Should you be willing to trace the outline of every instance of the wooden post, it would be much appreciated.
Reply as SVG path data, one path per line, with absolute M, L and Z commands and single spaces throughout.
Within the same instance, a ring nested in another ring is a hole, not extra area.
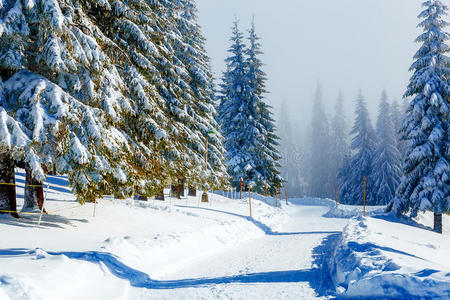
M 243 180 L 244 179 L 240 178 L 240 200 L 242 200 L 242 194 Z
M 335 188 L 336 202 L 336 206 L 338 206 L 338 193 L 337 188 Z
M 366 178 L 364 175 L 363 182 L 363 191 L 364 189 L 363 194 L 363 215 L 365 218 L 365 204 L 366 192 L 365 187 L 366 189 Z
M 265 195 L 267 198 L 268 194 L 268 189 L 267 184 L 267 180 L 265 180 Z
M 250 182 L 248 186 L 249 198 L 249 205 L 250 213 L 250 217 L 252 217 L 252 212 L 251 207 L 252 209 L 251 204 L 251 191 Z
M 286 189 L 285 191 L 285 196 L 286 204 L 288 204 L 287 191 Z
M 40 213 L 40 214 L 37 226 L 39 228 L 42 218 L 42 214 L 44 213 L 44 206 L 45 200 L 47 197 L 48 192 L 49 188 L 50 185 L 47 182 L 47 187 L 44 197 L 41 208 Z

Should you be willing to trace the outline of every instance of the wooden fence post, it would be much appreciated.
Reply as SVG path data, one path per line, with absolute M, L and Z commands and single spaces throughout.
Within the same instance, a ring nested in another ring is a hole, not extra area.
M 363 187 L 364 191 L 363 192 L 363 215 L 365 218 L 365 204 L 366 200 L 365 202 L 366 198 L 366 178 L 364 175 L 363 182 Z
M 267 184 L 267 180 L 265 180 L 265 195 L 267 198 L 268 194 L 268 189 Z
M 243 180 L 241 176 L 240 181 L 240 200 L 242 200 L 242 192 Z
M 248 186 L 249 198 L 249 205 L 250 213 L 250 217 L 252 217 L 252 213 L 251 198 L 251 191 L 250 182 Z
M 336 202 L 336 206 L 338 206 L 338 193 L 337 188 L 335 188 Z

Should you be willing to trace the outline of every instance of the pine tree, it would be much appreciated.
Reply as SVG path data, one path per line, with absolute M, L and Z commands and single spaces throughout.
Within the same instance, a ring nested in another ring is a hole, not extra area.
M 154 195 L 161 191 L 168 182 L 177 180 L 181 175 L 183 167 L 189 168 L 189 158 L 184 154 L 186 149 L 186 122 L 190 119 L 184 108 L 183 88 L 188 86 L 186 82 L 187 74 L 174 54 L 172 42 L 167 36 L 174 34 L 169 18 L 171 3 L 163 1 L 88 1 L 84 4 L 89 15 L 105 36 L 109 56 L 115 64 L 122 67 L 121 74 L 123 78 L 132 109 L 123 115 L 124 121 L 122 128 L 128 135 L 136 140 L 129 163 L 135 172 L 133 178 L 135 193 L 142 197 Z
M 120 115 L 128 107 L 126 99 L 121 95 L 122 85 L 116 69 L 111 63 L 99 45 L 103 41 L 101 35 L 77 3 L 67 2 L 61 4 L 55 1 L 17 2 L 7 1 L 1 11 L 0 15 L 4 30 L 0 44 L 0 73 L 4 81 L 4 101 L 0 104 L 10 116 L 19 124 L 30 142 L 30 148 L 23 147 L 15 157 L 16 163 L 23 163 L 36 181 L 41 183 L 44 178 L 44 166 L 48 169 L 56 163 L 59 172 L 68 174 L 74 192 L 82 203 L 86 200 L 91 201 L 104 194 L 119 193 L 127 183 L 127 168 L 123 161 L 123 151 L 130 142 L 113 125 L 121 121 Z
M 397 149 L 399 150 L 401 158 L 403 158 L 406 154 L 406 142 L 403 140 L 401 132 L 401 128 L 403 120 L 404 119 L 406 110 L 403 109 L 403 106 L 400 106 L 398 102 L 394 100 L 391 105 L 391 117 L 394 128 L 396 140 L 397 140 Z
M 321 85 L 318 84 L 313 104 L 312 119 L 310 137 L 309 162 L 308 175 L 309 195 L 311 196 L 323 198 L 332 197 L 334 193 L 334 187 L 332 186 L 331 177 L 332 179 L 330 164 L 331 156 L 329 124 L 323 107 L 322 90 Z
M 232 35 L 230 39 L 232 44 L 229 50 L 230 56 L 226 59 L 227 69 L 222 78 L 221 101 L 218 108 L 219 114 L 219 120 L 222 126 L 222 130 L 225 140 L 226 156 L 228 168 L 228 173 L 231 177 L 231 184 L 237 191 L 240 186 L 240 179 L 242 178 L 244 182 L 244 188 L 247 188 L 248 184 L 255 186 L 259 182 L 263 180 L 263 175 L 259 173 L 257 168 L 258 164 L 258 146 L 261 126 L 258 122 L 259 118 L 258 114 L 259 104 L 246 98 L 249 87 L 246 79 L 245 46 L 243 42 L 243 36 L 238 27 L 238 21 L 235 20 L 232 30 Z
M 344 160 L 345 156 L 348 152 L 348 145 L 347 138 L 348 140 L 347 124 L 343 104 L 343 97 L 340 92 L 335 107 L 335 115 L 331 123 L 331 149 L 332 147 L 331 156 L 331 180 L 333 188 L 338 188 L 339 185 L 338 180 L 338 174 L 340 169 L 343 165 Z
M 448 9 L 440 0 L 428 0 L 423 3 L 424 9 L 418 17 L 422 20 L 419 25 L 425 31 L 415 40 L 422 44 L 420 48 L 414 57 L 415 61 L 411 67 L 414 72 L 404 97 L 414 97 L 411 101 L 403 124 L 402 131 L 408 142 L 407 152 L 403 166 L 403 175 L 394 200 L 388 207 L 398 214 L 410 212 L 411 217 L 417 216 L 418 212 L 429 210 L 434 212 L 434 227 L 435 231 L 442 233 L 442 213 L 450 211 L 450 176 L 449 159 L 450 153 L 449 130 L 449 115 L 450 89 L 449 85 L 450 65 L 450 58 L 446 55 L 450 50 L 446 42 L 450 37 L 445 29 L 449 24 L 444 20 Z
M 399 183 L 400 177 L 400 154 L 397 148 L 397 142 L 396 135 L 392 121 L 390 107 L 386 91 L 383 91 L 379 108 L 379 112 L 376 126 L 377 140 L 377 146 L 375 150 L 372 169 L 372 174 L 369 180 L 373 184 L 372 188 L 375 198 L 374 204 L 379 205 L 386 205 L 394 198 L 396 189 Z
M 376 203 L 374 194 L 372 189 L 373 185 L 369 180 L 369 177 L 372 173 L 372 169 L 374 154 L 376 143 L 376 136 L 370 120 L 365 100 L 360 92 L 356 102 L 356 119 L 351 134 L 354 135 L 350 148 L 352 153 L 351 158 L 344 164 L 344 168 L 340 173 L 339 177 L 342 183 L 339 190 L 339 197 L 342 203 L 360 205 L 363 201 L 363 178 L 366 177 L 366 204 L 373 205 Z
M 272 107 L 264 102 L 264 97 L 267 92 L 265 88 L 266 76 L 265 72 L 262 70 L 263 64 L 259 57 L 262 54 L 260 40 L 256 33 L 254 19 L 249 32 L 249 47 L 246 52 L 246 77 L 245 79 L 248 83 L 248 89 L 246 92 L 245 98 L 252 103 L 256 103 L 257 107 L 258 123 L 260 127 L 258 129 L 260 133 L 258 140 L 258 157 L 256 169 L 262 176 L 256 180 L 256 191 L 262 193 L 264 192 L 265 181 L 267 181 L 269 190 L 272 193 L 279 189 L 283 180 L 280 175 L 280 162 L 281 156 L 277 148 L 279 138 L 276 134 L 276 130 L 275 121 L 272 116 Z
M 201 172 L 197 179 L 192 177 L 190 180 L 192 186 L 201 186 L 205 189 L 218 189 L 223 187 L 227 182 L 227 178 L 224 154 L 225 150 L 222 144 L 222 137 L 219 132 L 219 126 L 215 118 L 218 115 L 215 107 L 216 96 L 215 98 L 214 83 L 210 63 L 210 59 L 207 55 L 205 48 L 205 38 L 204 38 L 197 20 L 197 9 L 194 1 L 190 0 L 183 0 L 179 2 L 180 4 L 180 14 L 175 14 L 177 29 L 182 37 L 182 39 L 174 48 L 177 56 L 181 61 L 185 67 L 189 75 L 189 84 L 193 92 L 193 97 L 188 108 L 188 113 L 195 119 L 195 123 L 191 124 L 190 129 L 199 133 L 200 140 L 207 139 L 208 149 L 200 148 L 192 148 L 192 151 L 197 152 L 201 155 L 205 155 L 206 150 L 208 159 L 206 172 Z M 200 163 L 201 170 L 204 168 L 204 164 Z M 213 135 L 209 134 L 214 131 Z
M 281 177 L 285 180 L 285 188 L 292 197 L 304 197 L 306 190 L 306 184 L 301 172 L 301 162 L 302 154 L 300 150 L 296 145 L 296 142 L 294 137 L 292 125 L 290 119 L 287 105 L 284 99 L 281 104 L 279 121 L 280 145 L 280 151 L 282 155 Z
M 196 98 L 189 84 L 191 80 L 186 66 L 177 55 L 177 47 L 186 47 L 182 36 L 177 27 L 178 12 L 180 7 L 178 2 L 162 1 L 106 1 L 86 3 L 88 12 L 99 26 L 111 45 L 116 45 L 120 52 L 114 57 L 116 64 L 124 66 L 123 75 L 131 93 L 133 111 L 125 115 L 126 122 L 124 129 L 129 136 L 136 137 L 137 141 L 133 159 L 131 161 L 133 168 L 138 170 L 134 182 L 136 183 L 135 190 L 139 195 L 150 196 L 156 194 L 169 182 L 177 183 L 186 179 L 199 178 L 204 168 L 204 137 L 196 128 L 199 121 L 192 113 Z

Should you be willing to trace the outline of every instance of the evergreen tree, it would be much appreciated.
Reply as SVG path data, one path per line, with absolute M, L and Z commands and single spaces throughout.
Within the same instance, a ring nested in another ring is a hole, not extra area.
M 192 151 L 202 154 L 207 151 L 207 172 L 202 172 L 196 185 L 201 185 L 205 188 L 219 189 L 225 185 L 227 181 L 227 177 L 224 154 L 225 150 L 222 144 L 222 137 L 219 132 L 219 126 L 215 118 L 217 114 L 215 106 L 215 95 L 213 78 L 210 63 L 210 59 L 206 54 L 204 38 L 197 20 L 197 9 L 194 0 L 180 0 L 180 13 L 175 15 L 177 28 L 182 38 L 182 43 L 178 43 L 174 46 L 177 57 L 180 59 L 187 70 L 190 80 L 188 82 L 193 92 L 193 97 L 188 108 L 188 113 L 195 119 L 195 123 L 191 124 L 190 129 L 199 133 L 200 140 L 208 139 L 208 148 L 202 152 L 203 148 L 198 149 L 192 147 Z M 211 131 L 216 133 L 213 135 L 207 135 Z M 200 163 L 201 168 L 205 167 Z
M 232 35 L 230 39 L 232 44 L 229 50 L 230 56 L 226 59 L 227 69 L 222 78 L 221 101 L 218 108 L 219 114 L 219 119 L 222 126 L 222 130 L 225 140 L 226 156 L 228 168 L 228 173 L 231 177 L 231 184 L 237 191 L 240 186 L 240 179 L 243 179 L 245 189 L 250 184 L 254 186 L 263 179 L 263 175 L 259 173 L 257 168 L 258 164 L 258 146 L 261 126 L 258 122 L 259 118 L 258 114 L 259 104 L 246 98 L 249 87 L 246 79 L 245 46 L 243 42 L 243 36 L 238 27 L 238 21 L 235 20 L 232 30 Z
M 419 16 L 422 20 L 419 25 L 425 31 L 415 40 L 422 44 L 420 48 L 414 57 L 415 61 L 411 67 L 414 72 L 404 97 L 414 97 L 410 103 L 402 128 L 403 135 L 408 141 L 407 153 L 403 165 L 403 175 L 394 200 L 388 207 L 398 214 L 410 212 L 412 217 L 417 216 L 418 212 L 429 210 L 433 211 L 435 216 L 434 229 L 442 234 L 442 213 L 450 211 L 450 176 L 449 159 L 450 153 L 449 130 L 449 115 L 450 89 L 449 85 L 450 65 L 450 58 L 446 55 L 450 50 L 446 43 L 450 36 L 444 29 L 449 25 L 444 19 L 448 9 L 440 0 L 428 0 L 423 3 L 424 9 Z
M 352 157 L 348 159 L 340 173 L 339 177 L 342 183 L 339 190 L 339 197 L 342 203 L 360 205 L 363 201 L 363 178 L 366 177 L 366 204 L 373 205 L 376 203 L 375 196 L 372 189 L 373 185 L 368 178 L 372 173 L 373 158 L 376 145 L 376 136 L 370 120 L 365 100 L 360 92 L 356 102 L 356 119 L 351 134 L 354 135 L 351 146 Z
M 204 163 L 207 132 L 218 127 L 213 117 L 215 113 L 213 105 L 214 95 L 211 75 L 200 29 L 196 23 L 195 6 L 192 1 L 104 1 L 87 4 L 89 12 L 113 45 L 117 45 L 120 50 L 120 55 L 116 55 L 116 63 L 124 66 L 123 75 L 130 91 L 130 96 L 134 110 L 125 116 L 126 122 L 124 130 L 139 141 L 132 163 L 139 171 L 135 182 L 140 183 L 136 188 L 140 194 L 152 195 L 159 191 L 169 182 L 182 182 L 186 180 L 193 185 L 203 185 L 204 188 L 221 186 L 226 180 L 220 136 L 210 138 L 207 171 Z
M 201 158 L 198 154 L 190 155 L 187 145 L 195 144 L 198 148 L 203 145 L 199 137 L 195 138 L 187 125 L 194 122 L 187 112 L 188 102 L 192 93 L 188 85 L 189 77 L 181 61 L 176 57 L 173 44 L 181 42 L 181 36 L 176 32 L 174 15 L 175 3 L 168 1 L 94 1 L 85 3 L 87 11 L 106 37 L 111 48 L 110 56 L 116 64 L 123 67 L 122 72 L 133 109 L 123 116 L 125 120 L 123 130 L 136 140 L 132 158 L 129 162 L 136 171 L 134 180 L 136 193 L 142 196 L 150 196 L 161 191 L 168 182 L 177 182 L 181 178 L 185 178 L 188 174 L 199 173 Z
M 282 160 L 281 175 L 285 182 L 285 188 L 292 197 L 304 197 L 306 190 L 306 184 L 301 172 L 301 162 L 302 154 L 300 150 L 296 145 L 287 105 L 285 100 L 283 100 L 281 105 L 279 121 L 280 143 L 280 148 L 282 155 Z
M 374 156 L 372 170 L 372 174 L 369 179 L 373 184 L 373 189 L 376 205 L 386 205 L 394 198 L 396 189 L 399 183 L 400 177 L 400 154 L 397 148 L 397 140 L 391 116 L 390 107 L 387 95 L 385 91 L 383 91 L 379 108 L 379 113 L 376 126 L 377 140 L 378 141 Z
M 331 166 L 331 180 L 333 188 L 338 188 L 339 185 L 338 180 L 338 176 L 339 170 L 343 165 L 345 155 L 348 153 L 348 139 L 347 124 L 344 111 L 343 102 L 343 97 L 340 92 L 335 107 L 335 115 L 331 123 L 331 149 L 332 147 L 330 164 Z
M 334 191 L 331 180 L 332 178 L 330 164 L 331 157 L 329 124 L 323 107 L 322 92 L 321 84 L 318 84 L 313 104 L 312 118 L 310 138 L 310 145 L 308 163 L 309 161 L 308 176 L 308 181 L 309 195 L 311 196 L 324 198 L 333 197 Z
M 260 134 L 258 138 L 258 156 L 256 168 L 261 177 L 256 179 L 256 192 L 264 193 L 264 181 L 267 181 L 269 189 L 272 193 L 279 189 L 283 180 L 280 175 L 280 162 L 281 156 L 277 148 L 279 138 L 276 134 L 275 120 L 273 119 L 271 109 L 273 108 L 264 102 L 264 96 L 267 92 L 265 88 L 266 74 L 262 69 L 263 64 L 259 57 L 263 53 L 261 50 L 260 38 L 256 34 L 254 21 L 252 21 L 251 29 L 249 31 L 249 47 L 246 52 L 246 82 L 248 82 L 248 88 L 245 92 L 245 98 L 251 103 L 256 103 L 257 107 L 256 113 L 258 117 L 259 130 Z
M 395 133 L 395 137 L 397 141 L 397 149 L 399 150 L 401 158 L 405 157 L 406 151 L 406 142 L 403 140 L 401 132 L 401 128 L 403 120 L 404 119 L 406 110 L 404 110 L 403 106 L 400 106 L 398 102 L 394 100 L 391 105 L 391 117 L 394 128 Z
M 44 166 L 48 169 L 55 164 L 59 172 L 68 174 L 74 192 L 81 202 L 87 200 L 91 201 L 104 194 L 114 194 L 122 196 L 126 193 L 127 177 L 127 166 L 124 162 L 124 151 L 130 142 L 114 125 L 121 122 L 121 113 L 128 109 L 128 103 L 121 93 L 122 85 L 117 70 L 99 46 L 103 41 L 102 36 L 78 4 L 70 1 L 59 3 L 55 1 L 7 1 L 1 10 L 0 15 L 3 31 L 0 43 L 0 74 L 4 81 L 4 99 L 1 104 L 4 109 L 19 125 L 28 138 L 30 147 L 21 149 L 14 158 L 17 163 L 23 164 L 37 182 L 44 180 Z

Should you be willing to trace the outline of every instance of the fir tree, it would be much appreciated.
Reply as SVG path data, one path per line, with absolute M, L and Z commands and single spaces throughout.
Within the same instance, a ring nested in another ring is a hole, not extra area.
M 69 175 L 69 179 L 75 193 L 81 202 L 87 200 L 92 201 L 97 197 L 107 193 L 124 194 L 122 189 L 127 183 L 127 166 L 123 162 L 123 151 L 130 142 L 113 126 L 121 121 L 120 114 L 129 107 L 127 101 L 119 92 L 122 88 L 121 81 L 117 71 L 98 44 L 103 41 L 101 35 L 77 3 L 50 1 L 8 1 L 1 11 L 3 33 L 0 45 L 0 73 L 4 81 L 4 101 L 0 104 L 19 125 L 26 135 L 31 145 L 29 149 L 22 148 L 19 155 L 15 156 L 16 163 L 22 163 L 31 173 L 34 180 L 41 183 L 44 178 L 44 165 L 47 169 L 56 164 L 58 171 Z
M 442 233 L 442 213 L 450 211 L 450 176 L 449 159 L 450 153 L 449 130 L 449 122 L 448 118 L 450 97 L 449 77 L 450 58 L 446 55 L 450 50 L 449 46 L 445 43 L 449 40 L 449 34 L 444 30 L 449 24 L 444 20 L 448 9 L 440 0 L 428 0 L 423 3 L 424 9 L 419 16 L 422 20 L 419 25 L 425 31 L 415 40 L 422 44 L 420 48 L 414 57 L 415 61 L 411 67 L 414 72 L 404 97 L 414 97 L 411 101 L 402 128 L 403 135 L 408 141 L 407 151 L 403 166 L 403 176 L 400 183 L 395 200 L 389 205 L 388 209 L 392 209 L 398 214 L 410 212 L 411 217 L 417 216 L 418 212 L 429 210 L 435 213 L 434 227 L 435 231 Z
M 406 154 L 406 142 L 403 140 L 401 131 L 401 127 L 403 120 L 404 119 L 406 110 L 404 110 L 403 106 L 399 105 L 398 101 L 394 100 L 391 105 L 391 117 L 394 128 L 396 140 L 397 140 L 397 149 L 399 150 L 401 158 L 403 158 Z
M 373 185 L 369 180 L 369 177 L 372 173 L 372 169 L 374 154 L 376 143 L 376 136 L 371 123 L 365 100 L 360 92 L 356 102 L 356 119 L 351 134 L 354 135 L 351 146 L 352 157 L 348 159 L 340 173 L 339 177 L 342 183 L 339 190 L 339 197 L 342 203 L 351 204 L 362 204 L 363 200 L 363 178 L 366 177 L 366 204 L 373 205 L 376 203 L 374 194 L 372 189 Z
M 193 148 L 192 150 L 201 154 L 207 155 L 208 160 L 206 172 L 202 172 L 195 183 L 194 178 L 191 179 L 191 185 L 201 186 L 207 189 L 211 188 L 216 189 L 222 188 L 227 182 L 227 178 L 224 154 L 225 150 L 222 144 L 222 137 L 219 132 L 219 126 L 215 118 L 218 115 L 215 107 L 215 95 L 213 78 L 210 63 L 210 59 L 207 55 L 205 48 L 205 38 L 204 38 L 197 20 L 197 9 L 194 1 L 190 0 L 183 0 L 179 2 L 180 4 L 180 14 L 175 14 L 177 28 L 183 39 L 174 47 L 176 55 L 180 59 L 187 70 L 190 80 L 188 81 L 193 93 L 193 97 L 188 108 L 188 113 L 196 120 L 191 125 L 190 129 L 199 132 L 200 140 L 207 139 L 208 149 L 198 148 Z M 209 134 L 208 132 L 214 132 L 214 135 Z M 202 169 L 204 164 L 200 163 Z
M 223 76 L 222 82 L 221 101 L 218 109 L 219 113 L 219 119 L 222 126 L 222 130 L 225 140 L 226 156 L 228 168 L 228 173 L 231 177 L 231 183 L 234 188 L 238 190 L 240 185 L 240 179 L 243 179 L 245 189 L 250 184 L 254 186 L 263 180 L 263 175 L 257 170 L 258 162 L 258 146 L 261 126 L 258 122 L 260 118 L 258 115 L 259 104 L 246 98 L 249 87 L 246 79 L 245 46 L 243 42 L 243 36 L 238 27 L 237 19 L 234 23 L 230 40 L 232 44 L 229 50 L 230 56 L 226 59 L 227 69 Z
M 323 198 L 332 197 L 334 193 L 334 188 L 331 181 L 332 176 L 331 173 L 330 162 L 331 156 L 329 124 L 323 107 L 322 90 L 321 85 L 318 84 L 313 104 L 312 121 L 311 125 L 310 140 L 308 178 L 309 195 Z
M 280 149 L 282 156 L 281 176 L 285 181 L 285 189 L 288 190 L 290 195 L 294 197 L 305 197 L 306 184 L 301 172 L 301 162 L 302 154 L 300 150 L 296 145 L 296 142 L 294 137 L 292 125 L 290 119 L 287 105 L 284 99 L 281 104 L 279 123 L 280 143 Z
M 377 140 L 378 141 L 374 156 L 372 170 L 372 174 L 369 180 L 373 184 L 372 188 L 375 198 L 374 204 L 379 205 L 386 205 L 394 198 L 396 189 L 399 183 L 400 177 L 400 154 L 397 148 L 397 142 L 396 135 L 392 121 L 390 109 L 386 92 L 383 91 L 379 108 L 379 112 L 376 126 Z
M 339 170 L 343 165 L 345 155 L 348 153 L 348 137 L 347 124 L 344 111 L 343 102 L 343 97 L 340 92 L 335 107 L 335 115 L 331 123 L 331 146 L 333 150 L 331 152 L 331 180 L 333 188 L 338 188 L 339 185 L 338 180 L 338 176 Z
M 279 189 L 283 180 L 280 175 L 280 166 L 279 162 L 281 156 L 277 148 L 279 138 L 276 134 L 275 120 L 272 117 L 271 107 L 264 102 L 264 97 L 267 92 L 265 88 L 266 74 L 262 69 L 263 64 L 259 57 L 262 54 L 260 40 L 256 33 L 254 19 L 249 32 L 249 47 L 246 52 L 246 80 L 248 83 L 248 89 L 245 96 L 250 103 L 256 103 L 260 136 L 258 138 L 258 147 L 257 151 L 259 156 L 257 162 L 257 172 L 263 176 L 256 181 L 256 192 L 264 193 L 264 181 L 267 181 L 269 189 L 272 193 Z

